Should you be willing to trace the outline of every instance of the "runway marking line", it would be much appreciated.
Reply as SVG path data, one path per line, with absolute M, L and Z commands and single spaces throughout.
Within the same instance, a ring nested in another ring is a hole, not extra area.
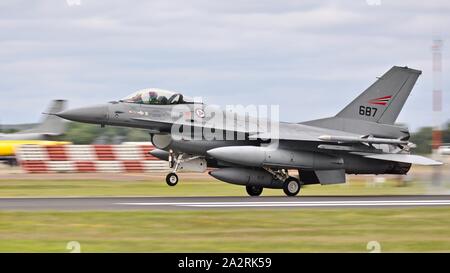
M 146 203 L 142 202 L 130 203 L 114 203 L 117 205 L 142 206 L 171 206 L 194 207 L 300 207 L 304 206 L 304 207 L 349 206 L 422 206 L 445 205 L 450 205 L 450 200 L 385 200 L 387 201 L 379 200 L 360 200 L 356 201 L 319 201 L 301 202 L 297 201 L 287 202 L 276 202 L 278 201 L 270 202 L 164 202 Z

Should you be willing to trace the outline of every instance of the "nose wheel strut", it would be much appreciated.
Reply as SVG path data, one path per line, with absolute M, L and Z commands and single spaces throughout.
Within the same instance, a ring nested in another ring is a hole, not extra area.
M 170 150 L 169 155 L 169 167 L 172 168 L 172 172 L 168 173 L 166 177 L 166 183 L 170 186 L 174 186 L 178 184 L 179 180 L 179 179 L 176 173 L 179 169 L 183 169 L 182 163 L 190 161 L 196 159 L 200 158 L 200 156 L 190 156 L 182 153 L 177 155 L 178 154 L 174 154 L 172 150 Z
M 183 154 L 181 154 L 177 156 L 173 154 L 172 150 L 170 150 L 169 155 L 169 166 L 173 169 L 172 172 L 167 174 L 166 179 L 166 183 L 170 186 L 176 186 L 178 183 L 179 179 L 177 174 L 176 173 L 182 160 Z

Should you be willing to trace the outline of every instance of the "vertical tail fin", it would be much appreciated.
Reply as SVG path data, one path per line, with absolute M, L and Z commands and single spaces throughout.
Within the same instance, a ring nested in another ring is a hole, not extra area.
M 58 135 L 63 134 L 65 130 L 66 124 L 62 119 L 56 116 L 51 114 L 60 112 L 66 109 L 67 104 L 67 100 L 53 100 L 47 110 L 47 114 L 43 120 L 37 126 L 33 128 L 28 130 L 22 131 L 19 133 L 35 133 L 49 135 Z
M 341 118 L 362 120 L 380 123 L 383 124 L 394 124 L 411 91 L 414 86 L 416 81 L 421 73 L 421 71 L 403 67 L 394 66 L 341 111 L 336 116 Z

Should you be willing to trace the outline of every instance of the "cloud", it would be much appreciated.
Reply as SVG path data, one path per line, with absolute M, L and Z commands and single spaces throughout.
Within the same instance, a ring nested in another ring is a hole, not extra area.
M 422 75 L 399 119 L 416 127 L 431 124 L 431 42 L 434 35 L 449 39 L 450 9 L 449 1 L 381 1 L 381 6 L 370 6 L 364 1 L 211 1 L 205 0 L 183 1 L 105 1 L 82 0 L 80 5 L 68 6 L 65 0 L 15 1 L 4 0 L 0 4 L 0 72 L 2 76 L 0 91 L 4 96 L 19 95 L 21 99 L 0 101 L 0 113 L 5 123 L 30 122 L 52 98 L 69 98 L 73 106 L 102 102 L 123 97 L 135 90 L 150 86 L 178 90 L 193 96 L 203 95 L 206 102 L 229 104 L 238 102 L 242 104 L 275 102 L 280 104 L 281 116 L 283 120 L 298 121 L 334 114 L 393 65 L 406 65 L 424 70 Z M 448 72 L 449 55 L 444 46 L 444 70 Z M 449 99 L 444 101 L 445 116 L 449 117 Z M 444 90 L 450 89 L 448 81 L 444 74 Z M 28 111 L 19 110 L 25 105 Z

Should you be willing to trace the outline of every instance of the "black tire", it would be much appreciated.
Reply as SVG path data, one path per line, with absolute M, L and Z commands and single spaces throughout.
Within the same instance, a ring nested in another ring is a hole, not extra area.
M 300 182 L 296 178 L 292 177 L 288 177 L 290 178 L 286 179 L 283 185 L 283 189 L 284 193 L 288 196 L 295 196 L 300 192 L 301 186 Z
M 173 186 L 177 185 L 177 184 L 179 180 L 178 176 L 174 173 L 170 173 L 168 174 L 167 174 L 166 178 L 166 182 L 169 186 Z
M 263 191 L 263 187 L 262 186 L 252 185 L 248 185 L 246 186 L 246 190 L 248 194 L 248 195 L 253 196 L 259 196 L 261 195 Z

